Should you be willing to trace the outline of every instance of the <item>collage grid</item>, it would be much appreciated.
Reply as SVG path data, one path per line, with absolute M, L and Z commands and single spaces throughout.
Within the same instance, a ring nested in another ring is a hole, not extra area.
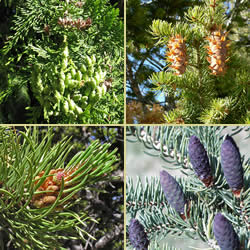
M 6 0 L 0 2 L 0 202 L 0 250 L 28 249 L 117 250 L 174 250 L 204 249 L 239 250 L 250 249 L 249 217 L 250 199 L 250 127 L 249 42 L 248 1 L 228 0 L 60 0 Z

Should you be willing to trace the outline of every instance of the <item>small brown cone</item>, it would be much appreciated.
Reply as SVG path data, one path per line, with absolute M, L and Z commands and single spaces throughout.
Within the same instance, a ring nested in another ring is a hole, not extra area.
M 225 32 L 220 29 L 215 29 L 207 39 L 209 41 L 209 45 L 207 46 L 206 47 L 208 51 L 208 55 L 207 59 L 210 64 L 209 68 L 211 69 L 213 75 L 224 75 L 226 71 L 226 62 L 229 60 L 227 59 L 228 51 L 229 41 L 226 40 L 227 34 L 227 32 Z
M 172 63 L 170 67 L 175 69 L 176 73 L 174 74 L 179 75 L 181 75 L 185 73 L 187 63 L 186 46 L 184 40 L 181 35 L 176 35 L 170 39 L 167 46 L 169 50 L 166 55 L 167 56 L 167 60 Z
M 61 181 L 63 177 L 64 179 L 64 190 L 69 188 L 74 184 L 70 184 L 70 180 L 72 180 L 74 172 L 78 170 L 78 165 L 70 170 L 66 171 L 62 168 L 55 169 L 51 169 L 49 173 L 49 176 L 45 178 L 44 182 L 38 187 L 37 191 L 45 191 L 45 192 L 38 194 L 34 194 L 31 201 L 32 205 L 38 208 L 49 206 L 55 202 L 59 194 L 61 186 Z M 44 171 L 41 171 L 35 178 L 35 184 L 37 184 L 38 183 L 40 178 L 44 176 Z M 65 197 L 71 193 L 63 193 L 61 197 Z

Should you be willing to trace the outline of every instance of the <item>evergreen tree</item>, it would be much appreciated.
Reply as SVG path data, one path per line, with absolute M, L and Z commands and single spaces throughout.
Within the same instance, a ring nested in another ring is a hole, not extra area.
M 188 237 L 194 240 L 200 239 L 205 242 L 213 249 L 249 249 L 250 245 L 249 234 L 249 209 L 250 161 L 249 155 L 243 155 L 241 150 L 233 139 L 235 135 L 241 135 L 242 140 L 246 140 L 248 147 L 250 142 L 250 127 L 234 127 L 224 135 L 226 127 L 207 126 L 185 127 L 146 126 L 142 127 L 127 127 L 127 142 L 139 142 L 144 145 L 145 151 L 149 156 L 162 158 L 166 163 L 165 168 L 154 177 L 146 178 L 143 184 L 141 178 L 136 179 L 127 177 L 126 198 L 127 226 L 127 245 L 130 250 L 132 245 L 138 249 L 162 249 L 171 250 L 175 247 L 164 244 L 163 240 L 166 236 L 173 235 L 177 238 Z M 180 170 L 183 175 L 182 177 L 173 177 L 172 171 Z M 142 238 L 135 238 L 135 232 Z M 127 166 L 127 170 L 136 166 Z
M 11 34 L 6 33 L 8 37 L 1 50 L 1 57 L 0 74 L 4 76 L 1 80 L 0 99 L 2 118 L 2 123 L 116 123 L 122 123 L 123 117 L 123 24 L 119 18 L 119 10 L 109 5 L 109 0 L 82 1 L 70 0 L 62 1 L 58 0 L 44 1 L 37 0 L 33 1 L 18 1 L 13 8 L 16 13 L 11 24 Z M 21 118 L 18 114 L 25 114 Z

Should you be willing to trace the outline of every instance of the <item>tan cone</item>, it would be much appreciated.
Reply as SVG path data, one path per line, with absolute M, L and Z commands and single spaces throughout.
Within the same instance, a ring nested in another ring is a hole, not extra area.
M 228 61 L 227 57 L 228 53 L 229 41 L 226 40 L 227 34 L 228 33 L 220 30 L 222 29 L 218 29 L 214 31 L 213 31 L 209 37 L 207 37 L 208 42 L 209 40 L 209 45 L 207 46 L 206 47 L 208 51 L 208 55 L 207 59 L 210 64 L 209 68 L 211 69 L 213 75 L 224 75 L 226 71 L 226 62 Z
M 50 205 L 54 203 L 58 197 L 61 186 L 61 182 L 62 176 L 64 179 L 64 189 L 66 189 L 70 186 L 69 181 L 72 180 L 74 172 L 78 170 L 78 166 L 77 166 L 66 172 L 63 168 L 55 169 L 50 170 L 49 175 L 49 176 L 45 178 L 44 182 L 42 183 L 40 187 L 38 187 L 37 191 L 43 191 L 43 193 L 38 194 L 34 194 L 31 201 L 32 205 L 38 208 L 45 207 Z M 41 171 L 35 178 L 35 185 L 37 184 L 39 180 L 43 177 L 45 171 Z M 66 197 L 69 193 L 65 194 L 63 194 L 62 197 Z
M 169 62 L 171 62 L 171 68 L 175 69 L 175 74 L 178 75 L 183 75 L 186 69 L 187 61 L 186 46 L 184 40 L 181 35 L 177 35 L 174 37 L 170 38 L 170 39 L 167 46 L 169 50 L 166 55 Z

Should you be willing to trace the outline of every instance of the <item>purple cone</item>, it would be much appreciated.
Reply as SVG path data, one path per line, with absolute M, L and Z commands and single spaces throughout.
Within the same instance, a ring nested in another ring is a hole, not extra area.
M 136 219 L 132 219 L 130 222 L 130 224 L 128 230 L 129 238 L 132 245 L 136 250 L 146 250 L 148 249 L 149 241 L 147 237 L 147 235 L 144 231 L 144 228 L 142 224 Z
M 173 208 L 179 213 L 183 214 L 184 212 L 184 207 L 186 203 L 183 191 L 182 190 L 178 183 L 167 171 L 163 170 L 160 173 L 160 183 L 166 198 L 172 208 Z
M 191 136 L 189 142 L 188 150 L 189 152 L 189 157 L 194 170 L 199 179 L 207 186 L 211 185 L 213 181 L 213 178 L 211 168 L 209 164 L 209 160 L 207 154 L 207 153 L 204 147 L 196 136 Z
M 213 230 L 213 231 L 218 244 L 220 246 L 221 250 L 239 250 L 240 248 L 240 244 L 238 236 L 235 232 L 233 227 L 231 223 L 220 213 L 217 213 L 214 219 Z
M 243 186 L 243 170 L 241 162 L 241 159 L 238 147 L 237 146 L 232 137 L 229 136 L 228 135 L 222 144 L 221 149 L 221 163 L 224 174 L 225 177 L 228 184 L 232 190 L 235 194 L 236 195 L 239 193 Z

